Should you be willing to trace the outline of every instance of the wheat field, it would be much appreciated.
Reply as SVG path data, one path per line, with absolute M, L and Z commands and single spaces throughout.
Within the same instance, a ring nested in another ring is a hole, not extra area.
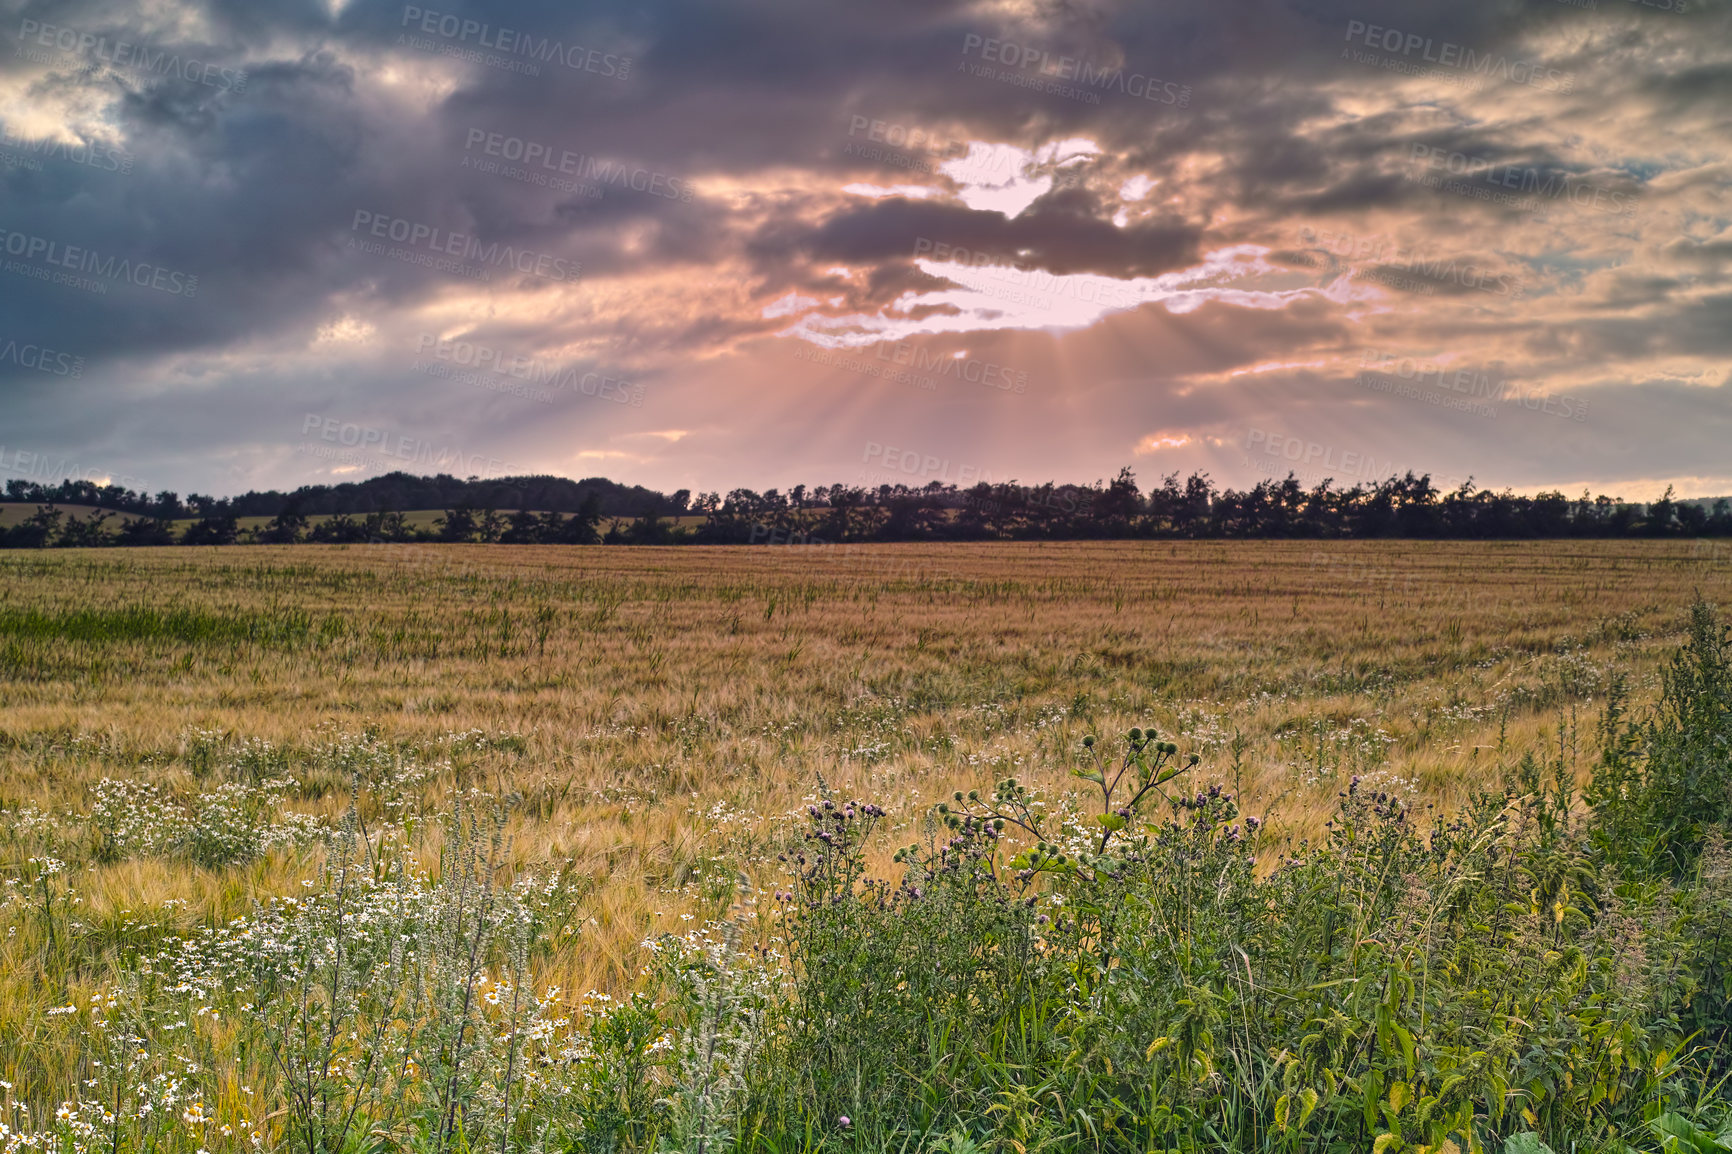
M 553 870 L 572 897 L 557 947 L 534 961 L 541 980 L 619 995 L 637 980 L 647 936 L 728 914 L 754 918 L 781 877 L 775 855 L 798 840 L 805 808 L 823 789 L 885 806 L 893 832 L 917 824 L 937 801 L 1010 775 L 1063 796 L 1084 736 L 1149 725 L 1201 760 L 1193 780 L 1226 784 L 1288 840 L 1314 838 L 1351 775 L 1420 804 L 1450 809 L 1496 781 L 1518 751 L 1550 747 L 1586 771 L 1594 752 L 1595 722 L 1615 674 L 1645 701 L 1692 598 L 1727 602 L 1732 570 L 1721 553 L 1687 542 L 1279 542 L 1099 543 L 665 549 L 394 545 L 0 553 L 0 846 L 14 928 L 0 948 L 0 1074 L 39 1104 L 56 1102 L 81 1061 L 77 1034 L 57 1012 L 109 991 L 140 948 L 235 917 L 319 874 L 320 851 L 291 837 L 245 864 L 206 867 L 151 853 L 63 858 L 65 918 L 45 920 L 72 962 L 60 984 L 44 980 L 29 887 L 44 844 L 70 843 L 113 779 L 192 797 L 214 759 L 274 782 L 271 804 L 310 823 L 334 821 L 351 802 L 351 780 L 392 778 L 399 806 L 434 808 L 457 787 L 519 798 L 508 819 L 512 868 Z

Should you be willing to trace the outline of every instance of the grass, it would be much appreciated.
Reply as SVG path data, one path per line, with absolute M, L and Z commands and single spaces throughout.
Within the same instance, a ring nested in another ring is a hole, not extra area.
M 0 945 L 0 1075 L 39 1116 L 88 1074 L 87 1015 L 52 1012 L 124 989 L 143 956 L 325 877 L 323 842 L 272 823 L 290 813 L 326 830 L 339 827 L 359 780 L 359 820 L 411 832 L 417 861 L 436 861 L 448 838 L 433 817 L 462 788 L 520 797 L 502 829 L 506 874 L 557 878 L 557 921 L 526 963 L 538 984 L 623 998 L 642 981 L 646 938 L 728 917 L 758 936 L 788 877 L 776 856 L 799 847 L 820 789 L 876 802 L 887 811 L 860 861 L 881 877 L 939 800 L 1006 778 L 1072 801 L 1080 739 L 1151 723 L 1199 762 L 1192 785 L 1223 784 L 1281 840 L 1323 842 L 1338 794 L 1351 777 L 1412 807 L 1458 812 L 1533 749 L 1585 773 L 1614 669 L 1625 673 L 1638 700 L 1652 699 L 1693 597 L 1726 603 L 1732 569 L 1693 556 L 1689 542 L 1109 543 L 615 550 L 420 544 L 0 553 L 0 868 L 10 880 L 13 935 Z M 92 833 L 104 778 L 154 782 L 167 798 L 114 809 L 114 851 Z M 228 849 L 201 834 L 243 826 L 261 840 L 218 865 Z M 63 862 L 38 897 L 43 858 Z

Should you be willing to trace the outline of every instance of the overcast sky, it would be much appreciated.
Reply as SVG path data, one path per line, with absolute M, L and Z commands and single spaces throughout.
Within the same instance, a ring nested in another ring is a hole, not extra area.
M 1284 472 L 1348 483 L 1412 469 L 1450 485 L 1695 496 L 1731 492 L 1732 25 L 1726 0 L 1451 3 L 852 0 L 396 2 L 0 2 L 0 478 L 86 476 L 147 488 L 220 493 L 410 472 L 601 474 L 672 491 L 892 480 L 1094 481 L 1130 464 L 1145 488 L 1176 469 L 1237 486 Z

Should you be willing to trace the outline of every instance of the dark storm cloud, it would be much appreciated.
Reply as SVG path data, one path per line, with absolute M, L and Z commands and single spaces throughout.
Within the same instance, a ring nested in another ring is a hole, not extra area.
M 766 258 L 785 258 L 792 253 L 808 254 L 812 260 L 874 262 L 914 259 L 921 238 L 992 257 L 992 263 L 1024 262 L 1062 274 L 1089 271 L 1122 277 L 1154 275 L 1192 263 L 1198 254 L 1199 229 L 1181 222 L 1153 222 L 1120 229 L 1101 217 L 1085 193 L 1073 197 L 1055 191 L 1012 220 L 1000 212 L 972 210 L 960 205 L 894 198 L 841 211 L 808 231 L 769 225 L 751 248 Z

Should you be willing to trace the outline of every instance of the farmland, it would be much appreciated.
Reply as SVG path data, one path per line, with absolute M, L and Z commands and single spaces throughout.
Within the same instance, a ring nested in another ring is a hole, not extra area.
M 380 871 L 494 851 L 501 879 L 535 879 L 537 942 L 519 960 L 524 987 L 559 988 L 590 1017 L 642 987 L 658 934 L 680 935 L 695 958 L 721 939 L 780 952 L 785 891 L 799 889 L 795 856 L 821 801 L 857 799 L 878 832 L 855 848 L 870 874 L 895 878 L 895 851 L 931 829 L 933 805 L 1012 777 L 1058 815 L 1087 808 L 1085 739 L 1149 727 L 1197 763 L 1179 785 L 1228 795 L 1263 826 L 1255 877 L 1329 835 L 1347 786 L 1416 813 L 1463 814 L 1476 792 L 1500 789 L 1528 752 L 1580 785 L 1598 757 L 1597 721 L 1618 676 L 1637 706 L 1655 700 L 1693 601 L 1732 602 L 1732 564 L 1688 541 L 1523 543 L 1189 542 L 625 549 L 411 544 L 0 553 L 0 865 L 8 877 L 10 929 L 0 950 L 0 1063 L 15 1130 L 33 1128 L 92 1079 L 97 1010 L 139 996 L 139 960 L 185 952 L 184 942 L 324 884 L 349 812 Z M 202 1096 L 197 1144 L 213 1149 L 296 1140 L 294 1110 L 264 1110 L 243 1090 L 292 1082 L 216 1014 L 245 1014 L 183 975 L 198 1060 L 173 1075 Z M 440 819 L 467 797 L 470 835 Z

